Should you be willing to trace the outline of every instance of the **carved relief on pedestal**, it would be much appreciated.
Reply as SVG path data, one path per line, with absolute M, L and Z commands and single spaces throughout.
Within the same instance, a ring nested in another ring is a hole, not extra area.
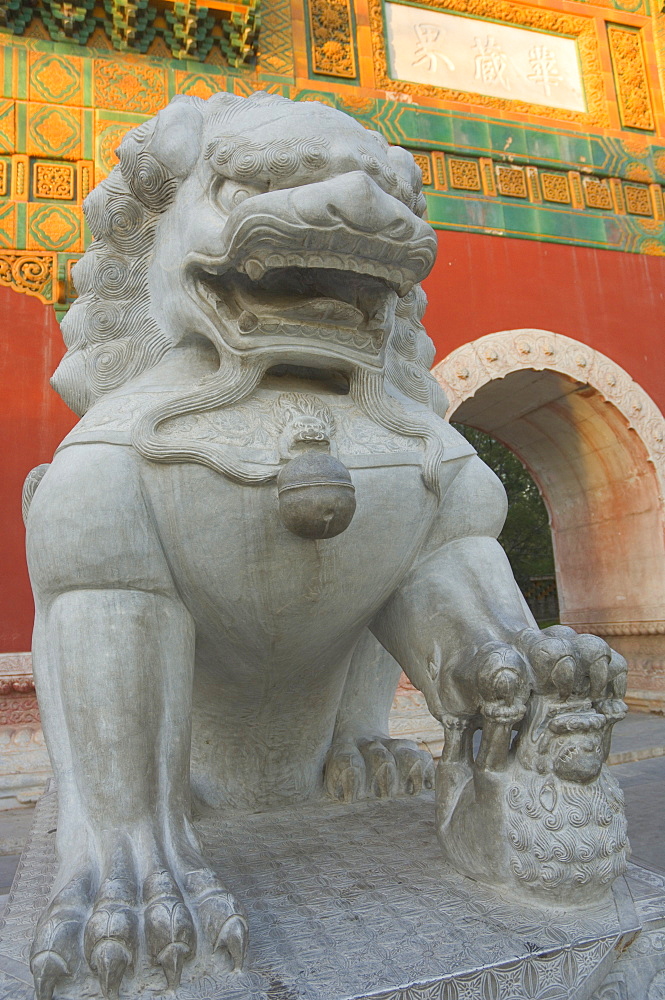
M 32 675 L 32 658 L 30 653 L 6 653 L 0 655 L 0 697 L 5 698 L 13 693 L 32 694 L 35 689 L 34 681 Z M 7 719 L 0 713 L 0 725 L 7 725 Z M 5 711 L 8 705 L 4 705 Z

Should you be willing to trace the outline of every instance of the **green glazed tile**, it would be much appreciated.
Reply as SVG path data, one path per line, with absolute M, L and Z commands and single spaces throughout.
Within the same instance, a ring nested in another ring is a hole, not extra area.
M 429 144 L 434 148 L 454 145 L 454 128 L 452 115 L 437 112 L 433 113 L 423 109 L 401 104 L 394 110 L 393 122 L 395 130 L 406 144 Z
M 3 82 L 2 97 L 13 97 L 13 60 L 16 49 L 11 46 L 3 47 L 4 63 Z
M 16 228 L 15 232 L 16 236 L 16 246 L 20 249 L 26 248 L 27 242 L 27 203 L 19 201 L 16 205 Z
M 529 129 L 525 131 L 525 140 L 528 157 L 531 162 L 538 161 L 553 166 L 561 163 L 562 159 L 561 136 L 548 130 Z
M 456 147 L 461 151 L 467 149 L 481 155 L 489 153 L 491 149 L 489 122 L 479 119 L 454 116 L 453 121 L 453 134 Z
M 526 132 L 522 126 L 491 122 L 489 126 L 490 138 L 490 148 L 499 154 L 528 156 L 528 146 Z

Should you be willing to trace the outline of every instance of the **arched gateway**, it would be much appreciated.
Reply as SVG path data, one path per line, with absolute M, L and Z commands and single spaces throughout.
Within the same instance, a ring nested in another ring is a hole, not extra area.
M 609 358 L 579 341 L 541 329 L 518 329 L 491 334 L 459 347 L 433 369 L 450 400 L 449 418 L 491 434 L 514 451 L 534 475 L 550 513 L 562 623 L 604 636 L 630 660 L 629 695 L 634 705 L 654 710 L 665 706 L 665 418 L 654 402 L 629 375 Z

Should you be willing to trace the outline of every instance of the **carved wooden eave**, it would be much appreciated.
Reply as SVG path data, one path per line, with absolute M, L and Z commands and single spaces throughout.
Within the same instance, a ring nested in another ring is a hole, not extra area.
M 260 0 L 248 0 L 244 3 L 216 0 L 205 4 L 199 0 L 103 0 L 103 6 L 96 0 L 78 0 L 75 4 L 60 0 L 0 0 L 0 28 L 15 35 L 22 35 L 35 18 L 41 19 L 52 41 L 86 45 L 97 28 L 103 30 L 116 51 L 145 53 L 155 39 L 161 37 L 173 58 L 204 61 L 215 41 L 219 42 L 229 66 L 236 68 L 252 62 L 257 54 L 260 23 Z

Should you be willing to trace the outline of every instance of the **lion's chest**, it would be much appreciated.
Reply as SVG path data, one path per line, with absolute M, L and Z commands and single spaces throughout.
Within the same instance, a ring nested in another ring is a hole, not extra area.
M 322 651 L 343 647 L 387 599 L 414 560 L 430 524 L 436 504 L 434 496 L 425 489 L 418 465 L 385 466 L 351 469 L 356 491 L 357 509 L 349 527 L 335 538 L 317 541 L 297 537 L 281 522 L 276 485 L 240 486 L 202 467 L 184 464 L 151 470 L 149 488 L 159 530 L 179 590 L 196 621 L 199 632 L 218 644 L 227 642 L 244 658 L 313 656 Z
M 422 479 L 423 443 L 419 438 L 396 433 L 366 416 L 349 396 L 301 391 L 301 383 L 280 381 L 279 388 L 268 385 L 240 404 L 171 418 L 160 426 L 159 439 L 184 458 L 141 466 L 162 544 L 178 590 L 194 617 L 199 639 L 209 638 L 216 651 L 225 646 L 241 659 L 293 660 L 342 651 L 389 597 L 414 561 L 437 510 L 436 498 Z M 356 512 L 348 528 L 338 536 L 317 542 L 289 532 L 281 518 L 275 479 L 280 469 L 302 448 L 326 446 L 349 469 L 356 492 Z M 146 410 L 172 398 L 170 391 L 126 395 L 98 404 L 70 435 L 70 442 L 90 440 L 129 444 L 132 429 Z M 239 481 L 255 475 L 270 480 L 260 485 L 245 485 L 187 458 L 191 444 L 198 455 L 222 456 Z

